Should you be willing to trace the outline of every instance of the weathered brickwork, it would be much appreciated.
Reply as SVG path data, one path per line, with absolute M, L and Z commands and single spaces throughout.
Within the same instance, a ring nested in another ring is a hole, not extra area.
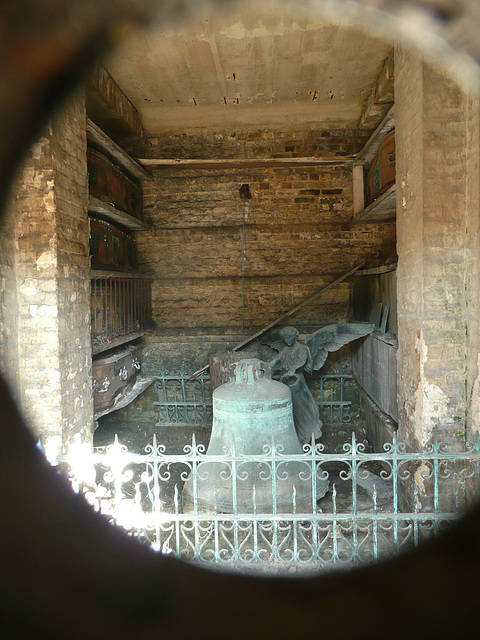
M 23 408 L 46 447 L 60 449 L 76 431 L 89 435 L 92 426 L 91 369 L 89 323 L 89 275 L 86 161 L 85 110 L 83 99 L 77 98 L 47 128 L 28 156 L 18 177 L 10 214 L 15 219 L 16 255 L 16 296 L 10 299 L 16 306 L 17 323 L 11 336 L 11 343 L 18 343 L 16 368 L 12 357 L 8 363 L 14 371 Z
M 86 105 L 89 116 L 94 122 L 115 139 L 117 143 L 134 156 L 143 154 L 144 150 L 143 139 L 144 133 L 140 115 L 137 110 L 108 72 L 103 66 L 99 66 L 90 74 L 86 88 Z
M 14 212 L 16 216 L 16 232 L 18 247 L 17 264 L 18 326 L 18 374 L 22 407 L 37 434 L 55 439 L 55 426 L 61 424 L 60 393 L 60 369 L 58 349 L 58 315 L 56 275 L 56 262 L 57 240 L 55 233 L 54 175 L 51 142 L 53 131 L 51 124 L 32 149 L 24 164 L 18 182 Z
M 468 418 L 473 378 L 478 375 L 478 337 L 468 337 L 478 331 L 478 231 L 478 152 L 478 107 L 450 80 L 421 61 L 399 49 L 396 53 L 396 131 L 397 149 L 398 285 L 398 315 L 399 343 L 398 366 L 399 432 L 415 448 L 427 443 L 435 427 L 447 442 L 462 441 L 471 430 L 473 417 Z M 420 470 L 415 477 L 421 494 L 424 488 Z
M 180 133 L 164 133 L 149 138 L 147 152 L 151 158 L 237 158 L 288 158 L 316 156 L 328 157 L 353 155 L 358 152 L 368 138 L 368 134 L 355 129 L 348 129 L 317 125 L 304 125 L 288 128 L 270 127 L 266 126 L 250 128 L 234 127 L 227 131 L 221 128 L 211 128 L 207 134 L 204 130 L 188 129 Z
M 87 210 L 87 184 L 85 114 L 84 102 L 77 99 L 55 123 L 53 146 L 53 154 L 55 173 L 55 202 L 57 213 L 57 226 L 56 231 L 58 239 L 57 262 L 57 274 L 59 317 L 59 349 L 61 373 L 62 413 L 62 434 L 65 442 L 78 432 L 83 432 L 88 436 L 92 424 L 93 402 L 91 390 L 90 296 L 89 222 Z
M 141 268 L 155 275 L 153 290 L 155 323 L 159 331 L 201 327 L 211 330 L 228 329 L 238 334 L 242 320 L 242 273 L 244 268 L 244 326 L 249 332 L 264 325 L 313 294 L 340 274 L 365 259 L 378 264 L 395 254 L 395 227 L 390 224 L 352 225 L 352 174 L 350 166 L 338 166 L 196 170 L 158 169 L 154 171 L 155 181 L 144 184 L 144 215 L 153 230 L 137 234 Z M 350 313 L 350 284 L 344 283 L 297 313 L 291 321 L 301 326 L 314 326 L 347 319 Z M 351 152 L 359 142 L 357 138 L 350 139 L 347 133 L 321 131 L 324 140 L 335 141 L 334 146 L 343 146 L 341 153 Z M 247 147 L 251 158 L 265 153 L 265 132 L 253 131 L 245 135 L 244 143 L 256 141 L 257 147 Z M 191 149 L 188 135 L 177 138 L 184 143 L 183 156 L 200 155 L 200 134 L 195 134 Z M 209 157 L 215 147 L 215 133 L 204 133 L 203 157 Z M 280 131 L 275 139 L 270 130 L 269 153 L 279 145 L 287 146 Z M 231 142 L 225 132 L 219 144 L 220 152 L 228 156 Z M 239 193 L 241 184 L 249 184 L 252 198 L 244 202 Z M 156 137 L 152 148 L 165 150 L 171 139 L 165 142 Z
M 465 161 L 469 169 L 466 175 L 466 234 L 467 242 L 465 254 L 466 294 L 468 303 L 466 308 L 468 350 L 466 387 L 467 405 L 467 435 L 472 436 L 480 431 L 480 279 L 480 190 L 479 186 L 480 166 L 480 106 L 479 101 L 471 98 L 467 100 L 467 127 L 468 133 L 465 150 Z
M 15 217 L 13 208 L 11 204 L 3 216 L 0 237 L 0 366 L 3 375 L 6 375 L 10 383 L 12 391 L 18 400 L 18 389 L 19 385 L 18 374 L 18 339 L 17 300 L 16 277 L 16 246 Z

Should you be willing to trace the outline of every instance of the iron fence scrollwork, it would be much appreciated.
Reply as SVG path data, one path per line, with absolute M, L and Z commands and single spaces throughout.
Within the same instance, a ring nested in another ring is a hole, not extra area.
M 339 453 L 325 453 L 323 446 L 314 442 L 304 446 L 303 454 L 286 456 L 273 442 L 260 456 L 249 456 L 241 451 L 229 450 L 218 456 L 207 456 L 204 447 L 194 440 L 179 454 L 171 454 L 154 438 L 141 454 L 131 453 L 118 440 L 106 447 L 65 456 L 57 460 L 69 465 L 72 481 L 94 507 L 141 541 L 158 551 L 196 562 L 266 569 L 305 570 L 356 565 L 377 560 L 417 545 L 423 540 L 449 526 L 467 506 L 466 497 L 479 497 L 480 442 L 467 443 L 463 450 L 453 450 L 435 439 L 420 452 L 408 451 L 405 444 L 394 441 L 381 453 L 368 452 L 352 433 L 352 438 Z M 273 492 L 284 465 L 300 462 L 302 479 L 312 483 L 312 499 L 308 508 L 298 506 L 294 487 L 291 508 L 263 513 L 257 507 L 256 487 L 251 490 L 251 508 L 239 510 L 235 490 L 245 478 L 245 470 L 250 464 L 264 465 L 263 473 L 270 474 Z M 222 462 L 233 483 L 233 507 L 230 513 L 222 513 L 217 504 L 209 511 L 203 511 L 196 502 L 188 513 L 182 510 L 182 488 L 188 476 L 198 477 L 200 464 L 206 460 Z M 330 491 L 317 503 L 315 488 L 318 480 L 325 478 L 330 481 Z M 409 494 L 410 502 L 401 505 L 405 493 Z
M 189 373 L 178 373 L 174 374 L 164 374 L 155 376 L 155 388 L 158 400 L 153 403 L 158 412 L 158 425 L 169 424 L 180 426 L 185 425 L 207 425 L 212 423 L 212 393 L 210 377 L 207 373 L 192 380 Z M 312 390 L 318 401 L 320 416 L 324 424 L 347 423 L 351 421 L 351 414 L 352 400 L 348 400 L 346 396 L 349 391 L 353 395 L 355 386 L 353 376 L 344 374 L 319 376 L 314 382 Z

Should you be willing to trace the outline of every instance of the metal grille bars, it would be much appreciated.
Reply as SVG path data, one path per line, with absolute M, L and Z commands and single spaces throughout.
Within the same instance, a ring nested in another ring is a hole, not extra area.
M 212 392 L 209 374 L 204 374 L 193 379 L 189 373 L 179 373 L 177 374 L 164 374 L 155 376 L 155 387 L 157 395 L 157 401 L 152 404 L 157 407 L 158 415 L 157 425 L 170 424 L 179 426 L 192 425 L 209 425 L 212 421 Z M 351 401 L 347 399 L 347 391 L 353 392 L 355 384 L 351 375 L 336 374 L 319 377 L 315 382 L 314 395 L 318 399 L 321 419 L 326 424 L 351 422 Z
M 147 278 L 111 276 L 91 278 L 91 322 L 92 350 L 93 354 L 114 345 L 115 341 L 129 335 L 135 334 L 149 327 L 151 323 L 151 280 Z
M 180 374 L 155 376 L 154 386 L 157 393 L 158 401 L 153 403 L 158 409 L 158 420 L 157 425 L 166 424 L 174 424 L 178 426 L 187 425 L 209 425 L 212 421 L 212 393 L 210 377 L 207 373 L 191 380 L 189 374 L 181 373 Z
M 233 513 L 200 512 L 195 492 L 192 513 L 182 513 L 182 487 L 187 475 L 193 474 L 194 487 L 202 470 L 200 463 L 206 460 L 204 449 L 193 440 L 181 454 L 168 454 L 155 438 L 142 455 L 130 453 L 118 442 L 94 452 L 75 445 L 67 455 L 57 461 L 69 463 L 74 487 L 83 490 L 92 505 L 140 540 L 165 553 L 172 553 L 184 559 L 268 571 L 286 568 L 289 572 L 353 565 L 377 560 L 413 546 L 449 525 L 465 509 L 468 500 L 479 496 L 480 460 L 480 442 L 468 443 L 462 451 L 454 451 L 435 440 L 421 452 L 409 452 L 404 444 L 394 442 L 382 453 L 367 453 L 352 433 L 352 440 L 345 444 L 341 453 L 324 453 L 321 445 L 306 445 L 303 455 L 285 456 L 273 442 L 261 456 L 249 456 L 239 451 L 231 450 L 220 456 L 208 456 L 208 460 L 221 462 L 237 493 L 245 479 L 245 470 L 251 462 L 261 466 L 264 476 L 271 479 L 272 490 L 286 465 L 293 461 L 303 464 L 302 476 L 312 482 L 312 507 L 297 509 L 295 489 L 289 513 L 281 513 L 274 505 L 271 513 L 260 513 L 256 506 L 255 486 L 251 493 L 251 509 L 241 514 L 234 500 Z M 316 478 L 329 477 L 331 491 L 316 504 Z

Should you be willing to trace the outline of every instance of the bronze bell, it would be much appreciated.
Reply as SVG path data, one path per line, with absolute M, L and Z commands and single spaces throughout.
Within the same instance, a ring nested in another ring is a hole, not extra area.
M 213 393 L 213 420 L 211 437 L 205 460 L 199 463 L 196 474 L 190 473 L 185 483 L 182 498 L 184 512 L 194 512 L 196 503 L 198 512 L 241 513 L 292 513 L 294 509 L 294 494 L 296 513 L 312 512 L 313 507 L 311 467 L 311 460 L 286 462 L 279 460 L 282 455 L 304 455 L 294 427 L 291 393 L 289 387 L 272 379 L 269 365 L 257 359 L 245 359 L 232 365 L 231 381 L 216 388 Z M 328 488 L 328 480 L 324 478 L 315 478 L 317 500 L 324 496 Z M 275 461 L 271 460 L 273 444 L 277 450 Z M 219 457 L 209 462 L 209 456 Z M 254 461 L 250 456 L 259 456 Z

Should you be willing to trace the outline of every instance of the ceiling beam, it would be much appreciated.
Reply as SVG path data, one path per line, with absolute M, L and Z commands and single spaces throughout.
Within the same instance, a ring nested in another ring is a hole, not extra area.
M 149 159 L 138 159 L 138 162 L 145 167 L 160 168 L 199 169 L 209 169 L 251 168 L 270 167 L 315 166 L 351 164 L 355 161 L 355 156 L 339 156 L 335 157 L 306 157 L 284 158 L 250 158 L 240 159 L 236 158 L 200 159 L 163 159 L 159 158 Z

